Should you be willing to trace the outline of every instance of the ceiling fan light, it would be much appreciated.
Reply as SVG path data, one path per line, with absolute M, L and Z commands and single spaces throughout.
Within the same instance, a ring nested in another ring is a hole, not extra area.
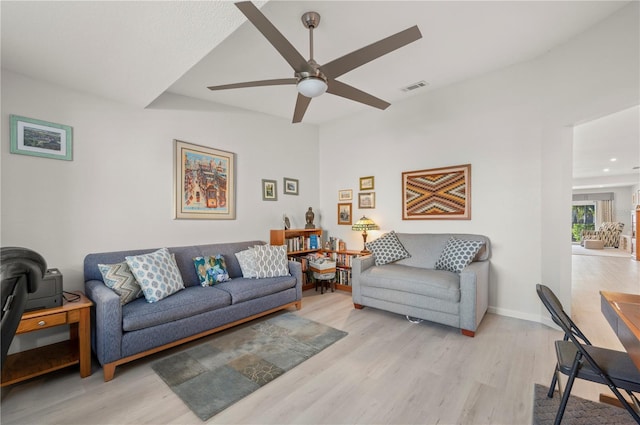
M 322 79 L 317 77 L 311 76 L 313 77 L 307 77 L 302 79 L 298 82 L 297 87 L 298 92 L 304 96 L 311 98 L 317 97 L 325 93 L 328 87 L 326 82 Z

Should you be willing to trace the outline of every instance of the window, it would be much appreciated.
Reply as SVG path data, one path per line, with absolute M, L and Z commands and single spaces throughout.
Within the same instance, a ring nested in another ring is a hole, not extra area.
M 595 205 L 590 204 L 588 205 L 572 205 L 572 242 L 579 242 L 581 238 L 580 237 L 582 230 L 595 230 Z

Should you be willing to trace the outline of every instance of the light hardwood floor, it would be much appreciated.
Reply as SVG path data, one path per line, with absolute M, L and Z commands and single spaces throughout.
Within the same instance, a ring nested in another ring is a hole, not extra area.
M 214 417 L 208 423 L 224 423 L 369 424 L 374 423 L 409 424 L 531 424 L 533 383 L 548 385 L 555 360 L 553 341 L 561 337 L 560 333 L 541 324 L 490 314 L 485 317 L 475 338 L 468 338 L 451 328 L 429 323 L 411 324 L 404 317 L 369 308 L 353 310 L 350 294 L 342 292 L 320 294 L 307 290 L 303 300 L 303 309 L 295 314 L 347 331 L 350 335 Z M 152 362 L 181 350 L 185 345 L 117 368 L 115 380 L 103 383 L 101 370 L 94 359 L 93 376 L 81 380 L 73 368 L 2 389 L 1 424 L 198 424 L 202 423 L 150 368 Z M 625 258 L 573 256 L 573 316 L 579 326 L 598 345 L 623 349 L 600 312 L 598 289 L 640 293 L 639 263 Z M 596 400 L 605 387 L 579 382 L 572 394 Z M 531 292 L 522 296 L 536 297 L 533 281 Z

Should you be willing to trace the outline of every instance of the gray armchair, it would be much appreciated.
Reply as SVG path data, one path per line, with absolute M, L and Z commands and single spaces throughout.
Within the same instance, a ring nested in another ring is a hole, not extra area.
M 590 240 L 594 239 L 604 241 L 604 247 L 610 247 L 619 248 L 620 235 L 624 227 L 624 223 L 618 222 L 603 222 L 598 230 L 583 230 L 581 233 L 581 245 L 584 246 L 584 240 Z

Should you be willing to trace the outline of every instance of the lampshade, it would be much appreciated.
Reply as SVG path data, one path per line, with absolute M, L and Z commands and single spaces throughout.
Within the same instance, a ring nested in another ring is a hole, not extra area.
M 379 229 L 378 225 L 370 219 L 365 216 L 362 217 L 362 218 L 358 220 L 355 224 L 352 225 L 352 230 L 356 231 L 360 231 L 373 230 Z
M 297 87 L 298 92 L 304 96 L 311 98 L 317 97 L 325 93 L 328 87 L 326 82 L 322 79 L 314 76 L 310 76 L 302 79 L 298 82 Z

